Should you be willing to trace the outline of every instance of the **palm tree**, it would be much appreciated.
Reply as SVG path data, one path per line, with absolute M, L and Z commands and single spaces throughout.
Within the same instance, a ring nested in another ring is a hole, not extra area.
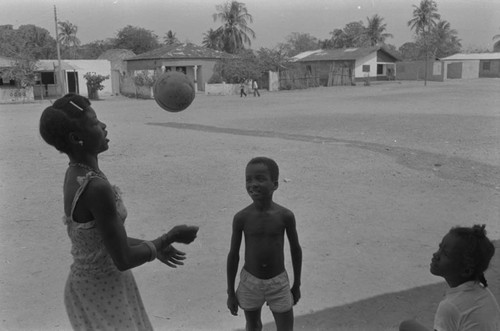
M 461 46 L 457 31 L 455 29 L 451 29 L 451 26 L 449 22 L 445 20 L 440 20 L 433 29 L 432 32 L 433 44 L 434 50 L 433 54 L 437 57 L 445 57 L 456 53 L 460 51 Z
M 243 49 L 245 44 L 251 45 L 251 37 L 255 40 L 255 33 L 252 29 L 248 27 L 248 23 L 252 23 L 254 18 L 249 14 L 245 4 L 235 1 L 228 2 L 216 6 L 217 13 L 212 15 L 215 22 L 218 18 L 224 24 L 215 31 L 220 34 L 223 44 L 223 50 L 229 53 L 235 53 Z
M 385 33 L 386 28 L 387 24 L 382 23 L 384 19 L 376 14 L 371 18 L 367 17 L 367 26 L 365 29 L 365 34 L 371 46 L 374 46 L 380 43 L 384 43 L 387 38 L 393 38 L 393 35 L 389 33 Z
M 170 45 L 174 44 L 179 43 L 179 40 L 177 38 L 175 33 L 170 30 L 165 34 L 164 39 L 165 46 L 166 45 Z
M 58 40 L 65 48 L 70 50 L 70 57 L 75 59 L 76 55 L 76 47 L 80 46 L 80 40 L 76 36 L 77 30 L 78 32 L 78 27 L 68 21 L 63 22 L 58 22 L 59 27 Z
M 202 45 L 207 48 L 209 48 L 215 50 L 222 50 L 223 46 L 220 34 L 218 30 L 213 30 L 211 27 L 207 32 L 203 34 L 203 36 Z
M 410 26 L 411 30 L 415 30 L 415 33 L 419 36 L 421 36 L 424 42 L 425 52 L 426 55 L 425 62 L 424 78 L 425 77 L 424 85 L 427 85 L 427 68 L 429 53 L 429 47 L 431 32 L 432 28 L 436 26 L 436 20 L 440 20 L 440 16 L 437 12 L 437 3 L 433 0 L 421 0 L 420 4 L 419 6 L 413 5 L 414 8 L 413 13 L 413 18 L 408 21 L 408 26 Z

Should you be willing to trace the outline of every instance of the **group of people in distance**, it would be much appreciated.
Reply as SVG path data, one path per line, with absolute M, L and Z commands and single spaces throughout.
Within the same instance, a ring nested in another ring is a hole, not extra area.
M 260 94 L 258 84 L 256 80 L 252 79 L 251 82 L 251 86 L 253 93 L 253 94 L 255 98 L 256 96 L 260 97 Z M 246 80 L 240 83 L 240 97 L 247 96 L 246 89 L 247 85 L 247 81 Z
M 76 330 L 153 330 L 131 270 L 156 259 L 173 268 L 184 264 L 185 253 L 175 248 L 172 243 L 189 244 L 195 240 L 199 230 L 197 226 L 179 225 L 151 241 L 129 237 L 124 225 L 127 214 L 119 189 L 110 183 L 99 167 L 98 155 L 108 149 L 107 126 L 99 120 L 88 98 L 75 94 L 67 94 L 45 109 L 40 118 L 40 134 L 47 143 L 68 156 L 69 162 L 63 186 L 64 214 L 63 218 L 72 246 L 73 261 L 65 287 L 64 302 L 71 325 Z M 299 241 L 294 213 L 273 201 L 273 194 L 278 188 L 279 168 L 275 161 L 266 157 L 254 157 L 247 163 L 245 170 L 246 191 L 253 202 L 235 214 L 232 224 L 232 233 L 227 262 L 227 306 L 231 314 L 236 315 L 240 306 L 246 318 L 246 330 L 262 330 L 261 309 L 266 302 L 272 312 L 278 331 L 294 329 L 293 307 L 301 298 L 302 251 Z M 500 307 L 488 288 L 484 274 L 495 251 L 493 244 L 487 237 L 484 226 L 476 225 L 471 227 L 454 227 L 446 234 L 433 257 L 430 269 L 431 273 L 444 278 L 450 287 L 444 300 L 440 303 L 435 317 L 434 331 L 500 331 Z M 288 240 L 293 270 L 293 284 L 289 279 L 285 266 L 284 248 L 285 236 Z M 400 330 L 407 331 L 428 330 L 415 320 L 401 322 Z M 236 280 L 239 268 L 239 252 L 243 237 L 245 242 L 244 260 L 237 287 Z

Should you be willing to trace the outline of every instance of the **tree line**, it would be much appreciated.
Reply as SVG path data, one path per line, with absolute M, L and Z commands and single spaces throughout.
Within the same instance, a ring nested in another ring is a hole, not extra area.
M 444 57 L 460 52 L 462 46 L 456 30 L 451 28 L 450 22 L 441 19 L 436 0 L 421 0 L 420 5 L 413 5 L 413 12 L 408 21 L 408 26 L 414 33 L 413 41 L 409 41 L 401 45 L 398 49 L 386 41 L 394 36 L 387 31 L 387 25 L 382 17 L 377 14 L 366 18 L 366 24 L 362 21 L 349 22 L 342 28 L 335 28 L 329 34 L 329 38 L 321 40 L 307 33 L 293 32 L 286 37 L 285 41 L 277 43 L 274 48 L 261 48 L 255 52 L 251 48 L 252 40 L 256 39 L 256 35 L 250 26 L 253 22 L 253 18 L 244 3 L 233 0 L 217 5 L 213 17 L 214 22 L 220 21 L 221 25 L 218 29 L 210 29 L 203 34 L 202 45 L 207 48 L 238 55 L 244 60 L 232 66 L 242 65 L 253 76 L 255 71 L 278 69 L 286 65 L 289 59 L 295 55 L 304 51 L 319 49 L 333 49 L 381 45 L 398 54 L 402 60 L 422 60 L 434 57 Z M 180 43 L 174 31 L 168 30 L 161 39 L 152 31 L 139 27 L 128 25 L 118 31 L 114 37 L 90 42 L 82 45 L 78 37 L 78 27 L 68 21 L 62 21 L 58 23 L 57 39 L 61 47 L 61 58 L 66 59 L 96 59 L 104 52 L 110 49 L 127 49 L 139 54 L 167 45 Z M 56 41 L 46 29 L 30 24 L 14 29 L 12 25 L 0 25 L 0 55 L 28 61 L 56 58 Z M 227 73 L 235 68 L 229 68 Z

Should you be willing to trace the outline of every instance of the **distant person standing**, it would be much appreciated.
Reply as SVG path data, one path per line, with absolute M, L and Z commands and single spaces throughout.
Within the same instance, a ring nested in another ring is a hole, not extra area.
M 247 95 L 245 91 L 245 81 L 243 81 L 240 85 L 240 97 L 246 96 L 244 97 L 248 96 Z
M 253 80 L 252 82 L 252 86 L 254 98 L 255 96 L 259 96 L 260 98 L 260 94 L 258 90 L 258 85 L 256 80 Z

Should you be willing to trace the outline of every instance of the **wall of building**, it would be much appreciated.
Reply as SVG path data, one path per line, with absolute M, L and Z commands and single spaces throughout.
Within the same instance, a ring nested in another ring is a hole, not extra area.
M 444 79 L 453 79 L 448 77 L 450 76 L 454 78 L 457 78 L 451 71 L 453 67 L 453 64 L 461 64 L 461 79 L 470 79 L 479 78 L 479 60 L 454 60 L 450 61 L 443 61 L 444 73 Z
M 25 103 L 34 102 L 33 88 L 31 87 L 20 89 L 13 87 L 7 87 L 3 88 L 0 88 L 0 104 L 15 103 Z
M 355 61 L 354 74 L 355 78 L 358 79 L 364 79 L 377 76 L 377 56 L 376 52 L 374 52 L 366 56 Z M 363 70 L 363 66 L 370 65 L 369 72 L 364 72 Z
M 496 60 L 488 60 L 490 61 L 482 60 L 480 61 L 479 72 L 479 77 L 492 78 L 500 78 L 500 59 Z M 489 67 L 490 66 L 489 70 L 484 70 L 484 62 L 488 62 L 490 63 Z
M 406 61 L 404 62 L 396 62 L 396 80 L 425 80 L 425 61 Z M 427 65 L 427 81 L 443 81 L 444 77 L 444 64 L 440 61 L 429 61 Z
M 113 94 L 112 82 L 111 75 L 111 64 L 109 60 L 64 60 L 64 61 L 74 68 L 76 68 L 75 72 L 78 72 L 78 78 L 79 94 L 83 95 L 88 97 L 88 93 L 86 84 L 87 82 L 83 75 L 89 72 L 104 76 L 109 76 L 109 78 L 100 83 L 105 87 L 98 92 L 100 96 L 103 95 L 107 95 L 108 96 Z M 68 90 L 66 81 L 66 91 Z
M 212 76 L 214 67 L 218 60 L 214 59 L 157 59 L 153 60 L 143 60 L 127 61 L 127 71 L 130 73 L 134 71 L 151 70 L 155 70 L 161 68 L 173 70 L 177 67 L 186 67 L 186 75 L 192 79 L 195 83 L 198 91 L 204 91 L 205 84 Z M 195 78 L 194 69 L 195 65 L 197 69 L 196 76 Z

